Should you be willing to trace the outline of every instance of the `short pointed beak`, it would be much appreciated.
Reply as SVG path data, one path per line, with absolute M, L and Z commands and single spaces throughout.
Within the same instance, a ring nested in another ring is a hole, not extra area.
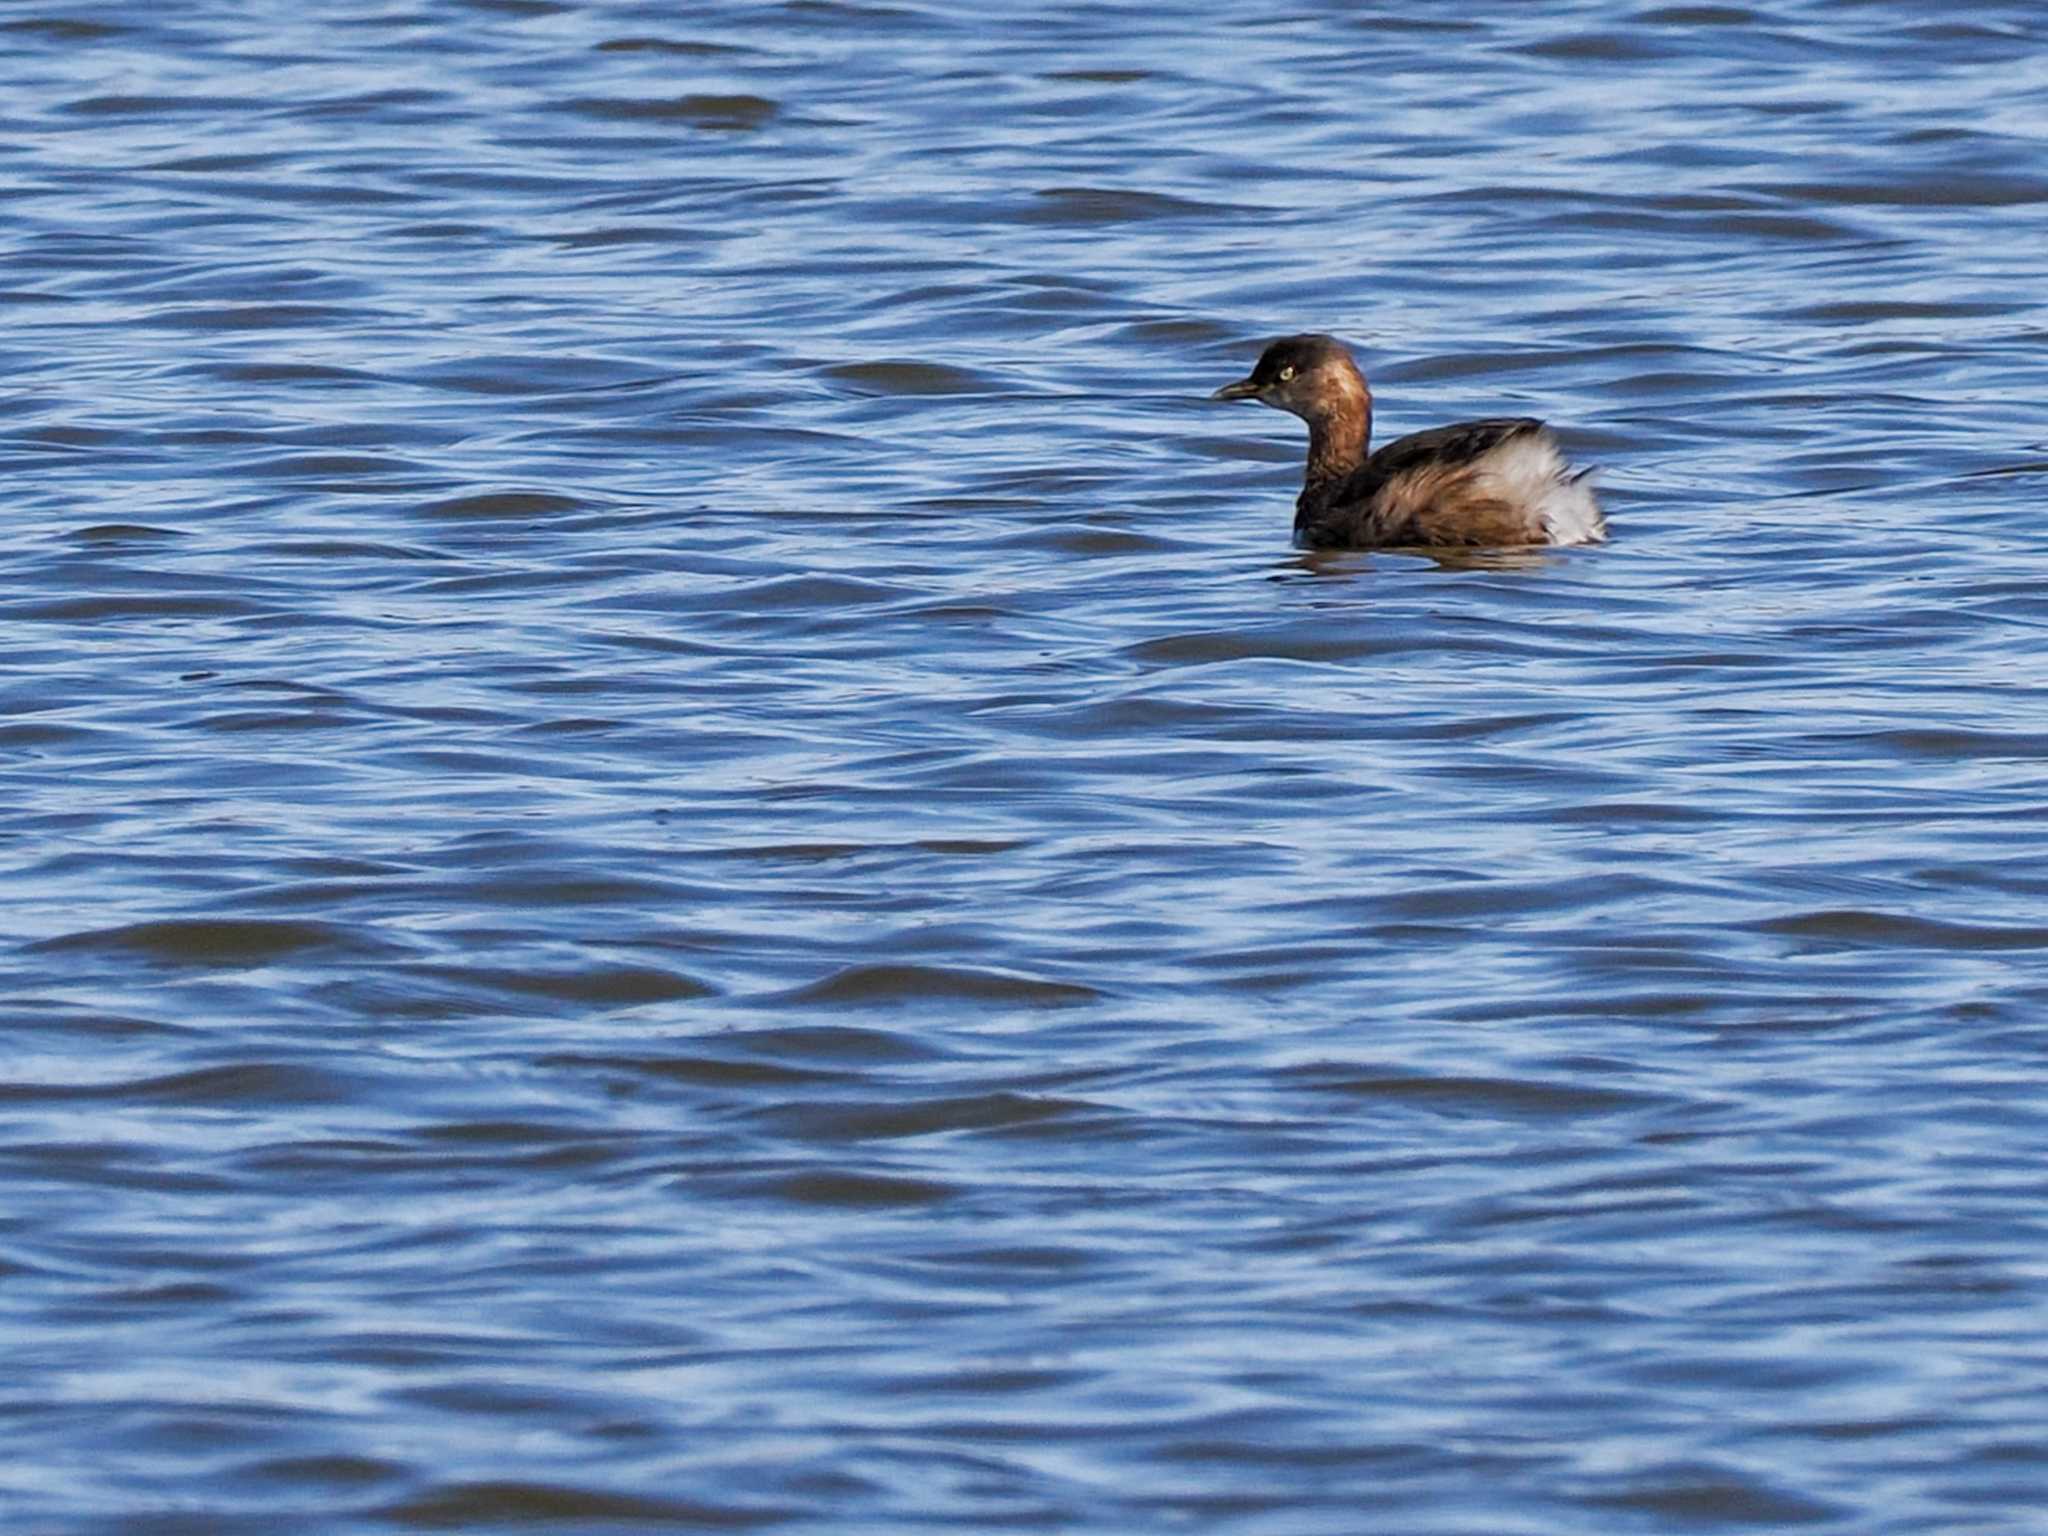
M 1212 401 L 1232 401 L 1258 397 L 1262 389 L 1250 377 L 1226 385 L 1218 389 L 1208 398 Z

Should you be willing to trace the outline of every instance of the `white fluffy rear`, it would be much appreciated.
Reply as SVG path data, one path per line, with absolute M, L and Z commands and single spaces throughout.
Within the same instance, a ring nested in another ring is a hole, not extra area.
M 1598 542 L 1607 537 L 1604 517 L 1588 482 L 1590 471 L 1573 472 L 1564 460 L 1554 439 L 1547 430 L 1515 436 L 1484 456 L 1484 474 L 1508 504 L 1531 509 L 1541 521 L 1548 543 L 1564 545 Z

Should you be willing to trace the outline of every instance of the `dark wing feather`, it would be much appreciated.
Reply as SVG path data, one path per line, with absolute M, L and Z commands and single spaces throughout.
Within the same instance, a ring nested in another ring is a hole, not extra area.
M 1544 422 L 1534 418 L 1491 418 L 1458 423 L 1410 434 L 1390 442 L 1372 454 L 1356 474 L 1380 481 L 1432 464 L 1448 467 L 1473 461 L 1517 436 L 1544 431 Z

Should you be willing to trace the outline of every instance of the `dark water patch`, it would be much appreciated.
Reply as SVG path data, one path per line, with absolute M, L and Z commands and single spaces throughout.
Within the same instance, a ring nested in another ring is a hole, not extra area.
M 207 95 L 169 96 L 114 93 L 90 96 L 66 103 L 63 110 L 80 116 L 158 118 L 183 114 L 231 115 L 258 105 L 253 99 Z
M 205 365 L 208 372 L 225 382 L 257 384 L 322 383 L 371 385 L 379 382 L 375 374 L 354 369 L 300 362 L 265 361 L 261 362 L 224 362 Z
M 799 1066 L 778 1062 L 704 1055 L 629 1058 L 572 1054 L 542 1058 L 539 1066 L 603 1072 L 628 1080 L 641 1079 L 709 1088 L 781 1088 L 843 1080 L 849 1075 L 843 1071 Z
M 1488 351 L 1405 358 L 1384 364 L 1374 369 L 1374 377 L 1392 382 L 1425 382 L 1472 377 L 1487 377 L 1544 367 L 1548 359 L 1539 355 L 1516 351 Z M 1697 382 L 1698 375 L 1686 374 L 1688 380 Z
M 787 1005 L 881 1007 L 950 1002 L 972 1002 L 1035 1008 L 1067 1006 L 1096 1000 L 1101 994 L 1088 986 L 968 968 L 919 965 L 864 964 L 847 967 L 822 980 L 781 995 L 778 1000 Z
M 420 223 L 398 226 L 386 231 L 387 238 L 395 240 L 409 240 L 432 244 L 495 241 L 498 233 L 487 225 L 473 223 L 425 221 Z
M 104 1036 L 110 1039 L 185 1034 L 189 1027 L 181 1022 L 78 1007 L 51 996 L 0 997 L 0 1018 L 11 1030 L 50 1030 L 81 1037 Z
M 1889 182 L 1842 181 L 1828 182 L 1759 183 L 1743 189 L 1797 203 L 1879 207 L 1998 208 L 2021 207 L 2048 202 L 2048 178 L 1955 171 L 1937 175 L 1911 177 Z
M 2048 473 L 2048 459 L 2024 462 L 1971 472 L 1966 478 L 1989 478 Z
M 805 1141 L 852 1142 L 895 1140 L 970 1131 L 999 1131 L 1094 1114 L 1097 1107 L 1080 1101 L 1007 1092 L 911 1102 L 857 1103 L 834 1100 L 770 1111 L 771 1118 L 786 1121 L 789 1134 Z
M 472 903 L 482 906 L 545 908 L 630 908 L 644 906 L 660 909 L 687 895 L 686 889 L 658 877 L 617 874 L 571 868 L 555 870 L 514 868 L 488 874 L 476 873 L 460 885 Z M 525 759 L 502 760 L 491 756 L 441 753 L 420 755 L 426 762 L 455 772 L 517 773 Z
M 1643 25 L 1681 27 L 1704 26 L 1751 26 L 1763 19 L 1760 13 L 1747 7 L 1707 5 L 1658 6 L 1641 12 L 1631 19 Z
M 1555 215 L 1546 221 L 1561 230 L 1661 233 L 1688 236 L 1697 230 L 1723 236 L 1751 237 L 1809 244 L 1867 243 L 1867 235 L 1850 223 L 1803 214 L 1719 211 L 1705 213 L 1654 208 L 1573 210 Z
M 1444 1113 L 1510 1117 L 1607 1115 L 1638 1110 L 1660 1103 L 1659 1097 L 1583 1083 L 1566 1083 L 1527 1079 L 1477 1079 L 1459 1076 L 1355 1074 L 1346 1069 L 1317 1065 L 1292 1070 L 1289 1079 L 1315 1090 L 1394 1105 L 1419 1104 Z
M 401 1462 L 371 1456 L 315 1454 L 267 1458 L 235 1469 L 234 1480 L 318 1493 L 351 1495 L 384 1484 L 399 1482 L 410 1474 Z
M 2048 946 L 2048 927 L 1988 925 L 1936 920 L 1903 914 L 1866 910 L 1842 909 L 1795 914 L 1756 923 L 1758 931 L 1828 948 L 1920 948 L 1993 951 L 2030 950 Z
M 315 1176 L 359 1174 L 370 1168 L 388 1167 L 418 1155 L 410 1143 L 354 1138 L 345 1140 L 302 1140 L 287 1146 L 266 1146 L 245 1151 L 238 1160 L 250 1173 Z
M 26 17 L 0 22 L 0 31 L 31 34 L 62 42 L 93 42 L 121 36 L 132 30 L 127 26 L 111 22 L 74 17 Z
M 1657 40 L 1632 32 L 1592 31 L 1545 40 L 1528 45 L 1525 50 L 1530 56 L 1572 62 L 1590 61 L 1604 63 L 1649 61 L 1662 57 L 1664 49 Z
M 104 741 L 104 733 L 91 727 L 54 722 L 36 722 L 0 726 L 0 750 L 20 752 L 35 752 L 66 748 L 86 749 Z
M 522 994 L 555 1001 L 610 1008 L 625 1008 L 712 995 L 714 989 L 694 979 L 665 969 L 628 966 L 595 966 L 582 970 L 544 972 L 498 969 L 427 967 L 426 973 L 442 983 Z
M 893 397 L 902 396 L 984 395 L 1001 393 L 1004 387 L 993 376 L 940 363 L 914 360 L 880 360 L 869 362 L 836 365 L 821 370 L 822 375 L 858 394 Z
M 740 1192 L 757 1199 L 763 1198 L 800 1205 L 857 1210 L 934 1207 L 951 1199 L 959 1192 L 945 1183 L 917 1178 L 839 1170 L 818 1170 L 749 1181 L 740 1186 Z
M 1860 747 L 1877 756 L 1944 761 L 2034 761 L 2048 756 L 2048 732 L 2007 731 L 1925 726 L 1869 732 L 1845 732 L 1830 744 L 1851 750 Z
M 1869 243 L 1868 233 L 1840 220 L 1827 220 L 1805 215 L 1724 214 L 1711 221 L 1717 231 L 1731 235 L 1817 244 L 1842 242 Z
M 1582 805 L 1559 807 L 1550 814 L 1559 823 L 1583 823 L 1620 832 L 1632 827 L 1672 825 L 1697 827 L 1714 824 L 1719 814 L 1706 808 L 1680 802 L 1654 803 L 1597 800 Z
M 1915 301 L 1895 299 L 1868 299 L 1856 301 L 1826 303 L 1801 307 L 1788 312 L 1783 318 L 1820 323 L 1862 324 L 1877 321 L 1908 319 L 1936 320 L 1964 318 L 2005 313 L 2006 306 L 1990 303 L 1959 301 Z
M 426 1134 L 426 1139 L 434 1143 L 467 1147 L 481 1146 L 495 1148 L 528 1149 L 536 1147 L 555 1147 L 586 1139 L 584 1132 L 552 1125 L 521 1121 L 484 1120 L 451 1123 L 432 1127 Z
M 429 473 L 426 466 L 414 461 L 386 456 L 342 453 L 265 455 L 249 465 L 267 479 L 309 479 L 351 481 L 423 476 Z
M 604 1401 L 591 1394 L 525 1389 L 501 1383 L 469 1380 L 449 1384 L 414 1389 L 401 1394 L 405 1401 L 433 1409 L 509 1419 L 559 1418 L 569 1416 L 587 1419 Z
M 404 1181 L 409 1190 L 458 1190 L 484 1177 L 517 1171 L 523 1176 L 568 1183 L 615 1176 L 631 1157 L 622 1137 L 576 1132 L 553 1127 L 483 1122 L 452 1124 L 421 1140 L 398 1142 L 338 1141 L 297 1143 L 287 1147 L 268 1147 L 242 1155 L 237 1164 L 253 1176 L 286 1176 L 307 1180 L 344 1181 L 353 1178 Z M 532 1260 L 535 1267 L 574 1266 L 573 1255 L 541 1255 Z
M 163 1196 L 219 1195 L 231 1192 L 231 1181 L 180 1169 L 127 1145 L 86 1142 L 22 1142 L 0 1155 L 18 1177 L 54 1180 L 76 1188 L 146 1189 Z M 72 1103 L 87 1104 L 100 1100 L 117 1106 L 126 1102 L 127 1082 L 119 1092 L 103 1095 L 97 1088 L 79 1084 L 0 1083 L 0 1101 L 11 1101 L 27 1113 Z M 159 1256 L 154 1250 L 132 1252 L 119 1255 L 133 1264 L 103 1264 L 102 1275 L 133 1267 L 148 1271 Z M 237 1267 L 235 1259 L 225 1255 L 211 1264 L 198 1259 L 183 1266 L 198 1269 Z M 240 1082 L 263 1087 L 261 1077 Z
M 357 1096 L 360 1085 L 340 1074 L 283 1062 L 252 1062 L 199 1069 L 161 1077 L 90 1083 L 49 1084 L 0 1081 L 0 1099 L 14 1102 L 87 1099 L 112 1104 L 160 1104 L 186 1106 L 309 1105 L 348 1102 Z
M 418 511 L 428 517 L 469 520 L 522 520 L 548 518 L 586 510 L 586 504 L 572 496 L 541 491 L 503 491 L 475 493 L 438 500 L 421 506 Z
M 745 1529 L 781 1522 L 793 1512 L 777 1508 L 719 1505 L 663 1496 L 632 1496 L 568 1484 L 515 1481 L 448 1483 L 380 1509 L 379 1517 L 403 1526 L 430 1529 L 476 1528 L 480 1523 L 503 1529 L 608 1527 L 653 1530 Z
M 603 41 L 597 45 L 599 51 L 617 53 L 651 53 L 689 57 L 714 57 L 749 53 L 753 50 L 734 44 L 693 39 L 672 39 L 653 36 L 632 36 Z
M 246 710 L 209 713 L 196 717 L 193 723 L 196 729 L 225 735 L 302 730 L 311 728 L 330 729 L 354 727 L 370 716 L 368 712 L 315 704 L 290 710 Z
M 115 429 L 85 426 L 73 422 L 43 426 L 23 435 L 23 441 L 38 446 L 80 448 L 120 448 L 127 442 L 127 435 Z
M 1634 1486 L 1609 1491 L 1589 1492 L 1584 1498 L 1593 1508 L 1628 1512 L 1688 1527 L 1749 1526 L 1753 1528 L 1804 1527 L 1837 1520 L 1844 1511 L 1840 1503 L 1809 1498 L 1728 1466 L 1693 1464 L 1638 1474 Z
M 224 153 L 217 154 L 177 157 L 144 165 L 138 169 L 154 173 L 215 174 L 273 168 L 283 163 L 283 156 L 273 153 Z
M 215 1283 L 185 1282 L 149 1286 L 123 1288 L 107 1293 L 101 1300 L 111 1311 L 121 1311 L 131 1307 L 141 1309 L 160 1309 L 174 1312 L 185 1307 L 217 1307 L 236 1301 L 240 1294 L 235 1288 Z
M 815 864 L 855 858 L 884 851 L 871 844 L 847 842 L 834 843 L 789 843 L 714 850 L 709 856 L 717 859 L 758 860 L 776 863 Z
M 1244 213 L 1242 208 L 1133 189 L 1079 186 L 1039 188 L 1033 202 L 1020 208 L 1014 216 L 1026 223 L 1059 226 L 1089 227 L 1161 220 L 1211 219 Z
M 926 1037 L 885 1030 L 833 1024 L 739 1031 L 718 1037 L 738 1050 L 778 1060 L 812 1060 L 840 1065 L 878 1064 L 925 1061 L 942 1055 L 935 1042 Z
M 840 614 L 852 611 L 891 606 L 915 595 L 911 589 L 839 576 L 818 575 L 786 577 L 745 585 L 732 594 L 735 609 L 749 617 L 765 613 L 820 610 Z
M 103 621 L 163 619 L 177 620 L 243 618 L 261 615 L 265 610 L 258 604 L 226 597 L 167 593 L 150 595 L 94 597 L 0 605 L 0 617 L 63 623 L 93 623 Z
M 701 244 L 717 238 L 716 232 L 673 225 L 615 225 L 596 228 L 559 237 L 558 243 L 565 249 L 604 249 L 631 245 L 689 246 Z
M 418 369 L 412 377 L 415 383 L 470 395 L 517 397 L 587 394 L 637 386 L 644 381 L 642 373 L 629 364 L 601 358 L 542 353 L 466 355 L 458 360 L 437 362 Z
M 1143 642 L 1126 651 L 1128 659 L 1146 666 L 1182 667 L 1211 665 L 1260 659 L 1315 663 L 1336 663 L 1357 661 L 1406 648 L 1398 638 L 1369 632 L 1348 634 L 1321 628 L 1289 633 L 1194 633 L 1168 636 Z
M 623 728 L 623 722 L 613 719 L 570 717 L 532 723 L 520 728 L 523 733 L 539 737 L 575 737 L 616 731 Z
M 31 950 L 50 953 L 95 952 L 132 955 L 170 966 L 243 968 L 265 966 L 308 957 L 366 957 L 396 953 L 401 946 L 360 926 L 321 921 L 212 918 L 151 920 L 101 929 L 84 930 L 30 945 Z
M 1084 1250 L 1053 1246 L 997 1246 L 940 1249 L 916 1255 L 916 1260 L 939 1267 L 1010 1271 L 1050 1278 L 1071 1274 L 1089 1268 L 1098 1262 L 1096 1256 Z
M 73 530 L 65 536 L 74 543 L 95 545 L 149 544 L 176 539 L 184 536 L 184 531 L 142 524 L 109 523 L 93 525 Z
M 574 112 L 601 121 L 678 123 L 701 129 L 726 132 L 756 130 L 776 118 L 782 110 L 778 102 L 748 94 L 723 95 L 694 93 L 667 99 L 585 99 L 569 103 Z
M 1090 1373 L 1075 1369 L 976 1369 L 932 1374 L 919 1374 L 893 1380 L 883 1385 L 884 1392 L 919 1397 L 929 1395 L 1001 1398 L 1006 1395 L 1046 1392 L 1087 1380 Z
M 353 568 L 358 562 L 394 562 L 446 561 L 452 557 L 437 551 L 386 543 L 365 543 L 334 539 L 277 540 L 253 546 L 252 553 L 270 558 L 328 563 Z

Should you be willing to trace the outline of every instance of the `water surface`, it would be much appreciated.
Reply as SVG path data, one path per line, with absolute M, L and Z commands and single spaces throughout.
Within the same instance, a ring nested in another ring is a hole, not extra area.
M 1761 6 L 1081 6 L 972 12 L 908 3 L 45 6 L 9 9 L 0 147 L 0 634 L 2 1510 L 31 1533 L 774 1530 L 1305 1533 L 2033 1532 L 2048 1499 L 2048 1083 L 2048 612 L 2045 28 L 2037 6 L 1783 0 Z M 1602 475 L 1615 539 L 1606 549 L 1464 561 L 1289 550 L 1299 424 L 1201 401 L 1276 333 L 1344 334 L 1374 377 L 1383 433 L 1504 411 L 1544 414 Z

